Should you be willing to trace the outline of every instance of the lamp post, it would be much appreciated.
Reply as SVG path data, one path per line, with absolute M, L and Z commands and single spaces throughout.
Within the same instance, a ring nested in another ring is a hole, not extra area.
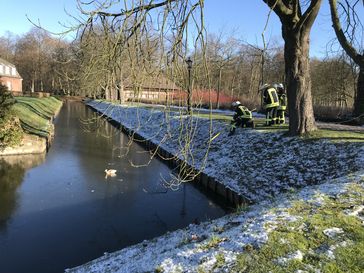
M 191 112 L 191 80 L 191 74 L 192 64 L 193 62 L 189 56 L 187 60 L 186 59 L 188 74 L 188 82 L 187 105 L 187 111 L 189 115 Z

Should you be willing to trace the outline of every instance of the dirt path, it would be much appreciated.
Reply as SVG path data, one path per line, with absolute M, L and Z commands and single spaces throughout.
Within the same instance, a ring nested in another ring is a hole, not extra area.
M 364 126 L 355 126 L 345 125 L 334 123 L 316 122 L 318 128 L 323 129 L 327 129 L 341 131 L 350 131 L 355 132 L 364 133 Z

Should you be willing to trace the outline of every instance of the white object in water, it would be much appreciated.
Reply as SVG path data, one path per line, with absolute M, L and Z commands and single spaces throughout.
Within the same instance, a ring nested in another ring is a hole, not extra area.
M 106 178 L 108 176 L 113 176 L 111 177 L 116 176 L 116 174 L 117 170 L 113 169 L 105 169 Z

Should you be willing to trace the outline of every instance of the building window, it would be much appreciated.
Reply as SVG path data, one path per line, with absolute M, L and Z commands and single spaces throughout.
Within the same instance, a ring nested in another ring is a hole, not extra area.
M 4 66 L 2 65 L 0 65 L 0 74 L 4 74 Z
M 16 76 L 16 69 L 17 68 L 13 67 L 12 66 L 11 71 L 12 76 Z
M 12 83 L 9 81 L 7 81 L 7 86 L 9 91 L 12 91 Z
M 10 74 L 10 70 L 8 66 L 5 66 L 5 74 L 8 75 Z

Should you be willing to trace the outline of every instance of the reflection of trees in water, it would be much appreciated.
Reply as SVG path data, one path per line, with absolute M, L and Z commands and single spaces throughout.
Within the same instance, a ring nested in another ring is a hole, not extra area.
M 18 165 L 24 169 L 29 169 L 37 166 L 43 163 L 45 159 L 46 153 L 41 153 L 43 154 L 35 154 L 7 156 L 0 158 L 0 160 L 2 160 L 7 164 L 11 166 L 15 166 Z
M 99 114 L 82 104 L 71 102 L 67 104 L 69 112 L 64 115 L 60 115 L 56 129 L 56 133 L 72 130 L 72 134 L 62 137 L 62 144 L 67 143 L 67 147 L 72 147 L 72 151 L 77 154 L 78 162 L 84 176 L 85 183 L 94 183 L 96 177 L 100 177 L 99 183 L 105 184 L 104 174 L 104 170 L 110 168 L 117 170 L 117 177 L 114 178 L 115 181 L 113 189 L 109 186 L 105 186 L 105 189 L 110 188 L 110 191 L 118 189 L 117 185 L 122 188 L 123 193 L 128 192 L 128 198 L 131 200 L 138 192 L 143 191 L 149 194 L 165 194 L 168 190 L 163 186 L 164 178 L 160 174 L 166 171 L 165 176 L 169 175 L 161 161 L 151 162 L 152 155 L 149 151 L 138 145 L 139 142 L 133 142 L 134 138 L 130 138 L 119 129 L 111 124 L 106 118 L 100 118 Z M 62 122 L 69 119 L 68 114 L 77 119 L 71 121 L 66 123 Z M 144 183 L 132 183 L 141 179 Z M 134 167 L 144 167 L 137 171 Z M 122 179 L 123 183 L 116 182 Z M 150 184 L 145 182 L 150 180 Z M 143 188 L 139 187 L 143 184 Z
M 21 183 L 23 179 L 25 171 L 21 166 L 17 165 L 12 166 L 2 159 L 0 159 L 0 229 L 4 228 L 7 221 L 15 210 L 17 203 L 16 189 Z
M 0 229 L 4 228 L 7 221 L 15 210 L 17 205 L 17 196 L 16 191 L 22 182 L 26 169 L 31 168 L 40 164 L 44 161 L 45 154 L 40 155 L 33 155 L 11 156 L 7 156 L 0 159 Z

